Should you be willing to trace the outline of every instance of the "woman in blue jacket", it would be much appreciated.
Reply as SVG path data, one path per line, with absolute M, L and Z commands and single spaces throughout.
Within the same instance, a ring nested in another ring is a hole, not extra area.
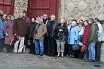
M 72 23 L 69 29 L 68 30 L 68 38 L 69 50 L 69 56 L 71 57 L 75 57 L 75 51 L 73 51 L 72 46 L 76 44 L 77 44 L 78 38 L 78 32 L 77 21 L 76 20 L 72 20 Z
M 4 32 L 5 24 L 3 18 L 3 11 L 0 10 L 0 52 L 3 52 L 4 42 Z

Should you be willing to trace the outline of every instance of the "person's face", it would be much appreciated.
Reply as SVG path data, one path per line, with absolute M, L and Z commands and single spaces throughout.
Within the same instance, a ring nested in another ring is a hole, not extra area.
M 35 22 L 35 18 L 31 18 L 33 19 L 30 21 Z
M 92 22 L 93 21 L 89 20 L 89 24 L 92 24 Z
M 54 21 L 55 19 L 55 15 L 51 15 L 51 20 Z
M 2 11 L 0 11 L 0 15 L 3 16 L 4 14 L 4 12 Z
M 63 19 L 61 19 L 60 22 L 62 24 L 66 21 Z
M 80 19 L 79 23 L 83 23 L 82 19 L 81 21 Z
M 72 26 L 74 26 L 78 23 L 76 21 L 72 21 Z
M 12 19 L 8 16 L 7 15 L 7 20 L 11 20 Z
M 43 19 L 47 19 L 48 18 L 47 14 L 44 14 L 43 17 Z
M 81 28 L 82 26 L 80 23 L 79 27 Z
M 72 23 L 72 21 L 70 19 L 67 23 L 67 25 L 71 25 Z
M 39 18 L 39 24 L 42 24 L 43 23 L 43 19 L 41 18 Z
M 22 18 L 24 16 L 23 13 L 20 13 L 19 16 L 19 18 Z
M 11 20 L 14 20 L 16 18 L 13 16 L 11 16 Z
M 6 19 L 6 14 L 5 15 L 4 13 L 3 18 Z
M 26 13 L 24 11 L 23 16 L 26 16 Z
M 85 21 L 84 24 L 86 27 L 88 25 L 87 21 Z

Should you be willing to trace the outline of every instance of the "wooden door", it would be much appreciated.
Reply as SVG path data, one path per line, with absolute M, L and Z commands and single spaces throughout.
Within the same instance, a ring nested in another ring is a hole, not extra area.
M 47 15 L 54 14 L 57 16 L 58 6 L 58 0 L 27 0 L 29 1 L 28 4 L 28 15 L 30 18 L 43 15 L 44 14 L 49 14 Z
M 14 5 L 14 0 L 0 0 L 0 9 L 4 11 L 4 13 L 8 14 L 12 14 L 13 12 L 13 5 L 14 7 L 13 3 Z

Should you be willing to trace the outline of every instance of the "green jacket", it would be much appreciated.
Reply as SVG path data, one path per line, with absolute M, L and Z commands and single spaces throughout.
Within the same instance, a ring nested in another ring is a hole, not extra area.
M 91 42 L 97 42 L 98 40 L 98 34 L 97 30 L 98 32 L 98 28 L 97 24 L 93 23 L 90 28 L 89 35 L 88 36 L 88 40 L 89 44 Z

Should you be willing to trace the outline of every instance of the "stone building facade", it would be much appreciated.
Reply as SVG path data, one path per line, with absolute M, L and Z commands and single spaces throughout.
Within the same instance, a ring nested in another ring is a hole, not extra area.
M 58 12 L 59 10 L 58 14 L 59 18 L 62 17 L 66 18 L 67 20 L 74 19 L 80 20 L 81 19 L 85 20 L 85 19 L 98 17 L 99 19 L 103 20 L 104 18 L 104 0 L 59 0 L 59 8 Z M 17 18 L 18 17 L 18 13 L 19 13 L 24 10 L 27 10 L 28 2 L 28 0 L 15 0 L 14 9 L 14 14 Z M 101 61 L 104 61 L 104 44 L 102 44 L 101 59 Z
M 79 19 L 77 20 L 81 19 L 85 19 L 83 20 L 93 17 L 93 18 L 97 17 L 101 19 L 104 19 L 104 0 L 59 0 L 59 10 L 58 14 L 59 12 L 59 17 L 62 16 L 60 17 L 64 17 L 68 20 L 71 19 L 75 18 L 73 19 Z M 19 13 L 24 10 L 27 10 L 28 2 L 28 0 L 15 0 L 14 9 L 14 14 L 17 18 L 18 14 Z

